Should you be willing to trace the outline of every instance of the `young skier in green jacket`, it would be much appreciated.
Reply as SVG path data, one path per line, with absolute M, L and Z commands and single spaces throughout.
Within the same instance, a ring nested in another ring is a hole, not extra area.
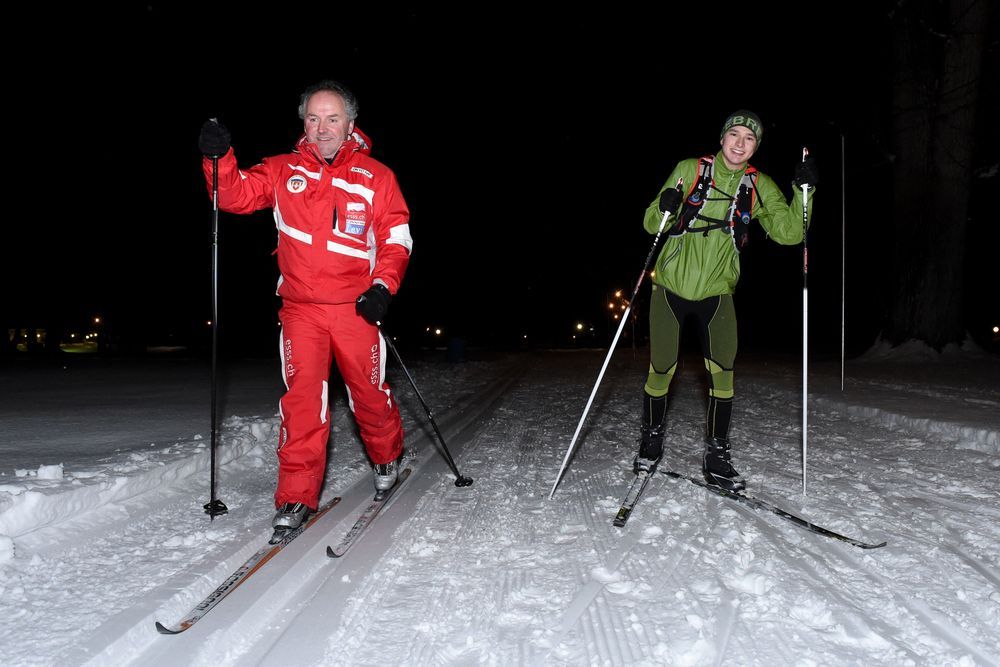
M 715 155 L 681 161 L 674 169 L 657 197 L 645 211 L 644 228 L 653 235 L 660 227 L 664 211 L 680 211 L 666 220 L 668 236 L 655 265 L 650 306 L 650 367 L 644 389 L 640 447 L 634 462 L 635 471 L 654 469 L 662 454 L 667 396 L 677 364 L 681 330 L 687 317 L 695 318 L 709 381 L 709 395 L 702 471 L 707 482 L 734 491 L 745 489 L 745 481 L 731 464 L 729 433 L 734 392 L 733 371 L 737 348 L 737 324 L 732 296 L 740 275 L 739 253 L 746 244 L 751 219 L 757 219 L 769 237 L 782 245 L 796 245 L 804 239 L 802 201 L 794 196 L 790 205 L 773 180 L 748 164 L 761 143 L 763 127 L 759 118 L 751 111 L 739 110 L 730 115 L 723 125 L 720 138 L 721 150 Z M 794 185 L 815 187 L 818 172 L 811 157 L 796 166 Z M 683 178 L 683 193 L 674 186 Z

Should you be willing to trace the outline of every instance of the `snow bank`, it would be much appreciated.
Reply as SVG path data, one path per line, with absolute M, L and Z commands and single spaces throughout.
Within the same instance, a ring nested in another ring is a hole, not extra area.
M 147 452 L 131 452 L 121 460 L 86 469 L 65 471 L 62 465 L 41 465 L 37 471 L 17 470 L 13 481 L 0 484 L 0 559 L 3 552 L 2 538 L 17 538 L 45 526 L 54 525 L 88 511 L 121 502 L 151 490 L 168 487 L 180 480 L 200 474 L 207 475 L 211 457 L 209 444 L 199 435 L 189 441 L 152 449 Z M 217 456 L 220 466 L 241 458 L 263 442 L 273 442 L 278 420 L 262 421 L 257 418 L 234 417 L 227 420 L 220 432 Z

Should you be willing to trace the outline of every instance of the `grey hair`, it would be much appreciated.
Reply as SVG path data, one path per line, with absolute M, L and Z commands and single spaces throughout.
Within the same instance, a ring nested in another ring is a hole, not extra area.
M 300 104 L 298 110 L 299 119 L 304 119 L 306 107 L 311 96 L 318 92 L 332 92 L 342 97 L 349 122 L 355 120 L 358 114 L 358 104 L 357 99 L 353 93 L 344 85 L 334 80 L 323 80 L 306 88 L 300 98 Z

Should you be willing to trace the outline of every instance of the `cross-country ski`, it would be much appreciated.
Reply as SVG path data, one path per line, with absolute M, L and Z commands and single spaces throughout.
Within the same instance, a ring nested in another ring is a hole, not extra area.
M 399 475 L 397 482 L 389 489 L 376 495 L 374 499 L 368 504 L 348 531 L 336 546 L 327 546 L 326 551 L 327 555 L 332 558 L 339 558 L 345 554 L 361 536 L 390 501 L 394 495 L 406 481 L 412 472 L 412 468 L 405 468 Z
M 201 619 L 227 596 L 244 583 L 255 573 L 340 501 L 341 497 L 335 497 L 321 507 L 297 528 L 288 532 L 276 543 L 263 546 L 238 568 L 176 624 L 172 626 L 166 626 L 157 621 L 154 626 L 160 634 L 171 635 L 178 634 L 188 629 Z

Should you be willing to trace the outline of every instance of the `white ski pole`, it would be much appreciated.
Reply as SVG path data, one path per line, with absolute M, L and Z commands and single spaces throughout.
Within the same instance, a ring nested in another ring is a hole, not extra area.
M 803 294 L 803 315 L 802 326 L 803 332 L 802 385 L 803 401 L 802 414 L 802 489 L 803 495 L 807 494 L 807 481 L 808 423 L 808 395 L 807 391 L 808 377 L 808 288 L 807 284 L 808 264 L 807 234 L 808 220 L 808 195 L 809 183 L 801 186 L 802 191 L 803 213 Z M 804 163 L 808 155 L 808 149 L 803 146 L 802 159 Z
M 553 498 L 556 488 L 561 480 L 574 449 L 579 435 L 595 396 L 614 351 L 619 338 L 628 319 L 629 314 L 641 287 L 642 283 L 652 264 L 655 260 L 666 222 L 672 213 L 671 211 L 665 211 L 652 245 L 625 311 L 622 316 L 620 323 L 597 379 L 563 460 L 561 467 L 550 492 L 549 499 Z M 679 179 L 675 187 L 679 190 L 683 184 L 683 179 Z
M 842 131 L 841 136 L 841 180 L 842 242 L 841 283 L 841 375 L 840 390 L 844 392 L 845 381 L 846 335 L 846 152 L 845 135 Z

